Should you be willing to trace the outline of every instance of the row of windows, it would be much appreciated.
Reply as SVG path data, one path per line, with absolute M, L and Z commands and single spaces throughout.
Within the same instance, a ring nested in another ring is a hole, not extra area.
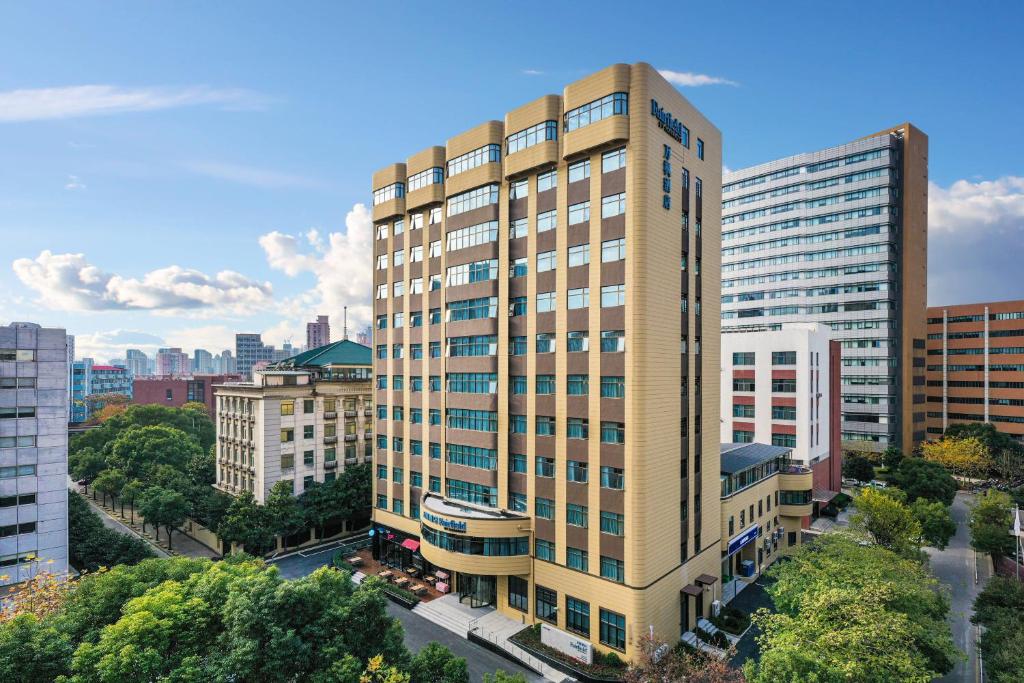
M 461 264 L 447 268 L 446 281 L 446 286 L 455 286 L 497 279 L 498 269 L 498 259 L 490 259 L 469 263 Z
M 36 387 L 36 377 L 0 377 L 0 389 L 28 389 Z
M 977 347 L 973 348 L 957 348 L 942 350 L 944 349 L 929 349 L 927 355 L 931 356 L 947 354 L 948 355 L 983 355 L 986 353 L 986 348 Z M 988 347 L 987 352 L 991 355 L 1024 354 L 1024 347 Z
M 498 221 L 490 221 L 448 232 L 446 240 L 446 250 L 451 252 L 496 241 L 498 232 Z
M 601 308 L 625 305 L 625 284 L 601 286 Z M 567 295 L 567 310 L 577 310 L 590 306 L 589 287 L 569 289 Z M 557 310 L 557 292 L 539 292 L 536 296 L 536 313 L 552 312 Z M 518 297 L 511 297 L 509 301 L 509 315 L 513 317 L 526 315 L 528 304 L 527 297 L 522 296 Z
M 376 190 L 373 193 L 373 204 L 376 206 L 390 200 L 398 198 L 404 197 L 405 193 L 405 184 L 400 182 L 396 182 Z
M 773 406 L 771 408 L 771 419 L 792 420 L 797 420 L 795 406 Z M 733 417 L 751 419 L 755 418 L 755 406 L 750 404 L 733 404 Z
M 723 225 L 730 224 L 801 209 L 810 209 L 842 203 L 861 200 L 888 195 L 888 188 L 884 186 L 802 201 L 790 202 L 786 204 L 775 205 L 770 207 L 726 216 L 722 218 Z
M 444 181 L 444 170 L 439 167 L 433 167 L 417 173 L 408 178 L 408 191 L 411 192 L 428 186 L 434 184 L 442 184 Z M 423 214 L 419 214 L 421 221 Z
M 624 444 L 624 438 L 625 424 L 617 422 L 602 421 L 600 431 L 600 442 L 607 444 Z M 568 417 L 566 421 L 566 434 L 568 439 L 589 439 L 589 422 L 587 418 Z M 556 417 L 539 415 L 535 419 L 535 434 L 539 436 L 556 436 Z M 527 430 L 527 416 L 514 414 L 510 418 L 510 433 L 517 434 L 525 434 Z
M 951 372 L 981 372 L 986 370 L 986 366 L 982 364 L 948 364 L 944 366 L 936 364 L 927 366 L 927 371 L 932 372 L 938 372 L 944 369 Z M 988 364 L 987 369 L 991 372 L 1024 372 L 1024 364 Z
M 722 320 L 807 314 L 837 313 L 841 311 L 850 312 L 856 312 L 876 310 L 895 310 L 895 302 L 887 300 L 852 302 L 843 304 L 831 303 L 808 306 L 790 305 L 762 308 L 753 308 L 722 311 L 721 316 Z
M 446 457 L 447 461 L 454 464 L 488 470 L 497 470 L 497 451 L 492 449 L 449 443 L 446 447 Z
M 0 479 L 14 478 L 24 476 L 36 476 L 36 465 L 30 465 L 5 466 L 0 467 Z
M 545 141 L 550 141 L 557 140 L 557 121 L 544 121 L 506 137 L 506 155 L 510 155 L 517 152 L 528 148 Z
M 624 376 L 602 376 L 600 382 L 600 397 L 605 398 L 624 398 Z M 566 378 L 566 394 L 572 396 L 586 396 L 589 392 L 589 376 L 585 374 L 569 374 Z M 535 385 L 537 395 L 546 395 L 556 393 L 556 382 L 555 375 L 537 375 Z M 510 390 L 513 395 L 523 395 L 528 393 L 526 376 L 514 375 L 510 377 Z
M 819 215 L 802 219 L 793 218 L 782 221 L 758 225 L 722 232 L 722 241 L 725 242 L 746 237 L 796 228 L 803 226 L 810 227 L 820 225 L 826 225 L 842 221 L 884 216 L 889 215 L 890 211 L 887 204 L 846 211 Z
M 32 349 L 8 349 L 0 348 L 0 361 L 31 362 L 36 360 L 36 352 Z
M 26 436 L 0 436 L 0 448 L 27 448 L 36 446 L 36 436 L 32 435 Z
M 877 168 L 851 174 L 836 176 L 821 180 L 803 183 L 799 183 L 781 186 L 770 191 L 744 195 L 735 199 L 727 200 L 722 202 L 723 209 L 803 191 L 812 191 L 843 184 L 849 184 L 889 174 L 889 168 Z
M 625 651 L 626 632 L 624 615 L 601 608 L 599 608 L 599 641 L 605 645 L 621 651 Z M 591 634 L 589 603 L 567 595 L 565 599 L 566 629 L 590 638 Z M 538 618 L 553 624 L 557 623 L 558 603 L 558 595 L 555 591 L 536 584 L 535 589 L 535 613 Z M 528 589 L 528 582 L 517 577 L 510 577 L 509 582 L 510 607 L 524 603 Z M 603 577 L 612 579 L 620 582 L 624 581 L 622 561 L 601 556 L 601 573 Z M 536 557 L 554 562 L 553 545 L 550 557 L 541 558 L 541 552 L 547 553 L 550 542 L 536 539 Z M 578 553 L 587 551 L 577 551 L 573 553 L 567 553 L 567 561 L 571 555 L 573 563 L 578 565 L 583 562 Z M 517 578 L 518 584 L 512 581 Z M 518 607 L 525 611 L 525 607 Z
M 895 248 L 885 243 L 871 245 L 798 253 L 741 261 L 721 265 L 722 272 L 728 272 L 773 266 L 799 262 L 829 260 L 887 252 Z
M 949 340 L 976 338 L 983 338 L 985 333 L 979 329 L 974 331 L 968 331 L 950 332 L 944 336 Z M 1024 329 L 1013 329 L 1009 330 L 990 330 L 988 334 L 989 338 L 1024 336 Z M 929 333 L 926 337 L 930 340 L 939 340 L 943 339 L 943 333 Z
M 959 388 L 984 388 L 986 382 L 980 381 L 949 380 L 945 382 L 946 386 Z M 987 383 L 990 388 L 1015 389 L 1024 389 L 1024 382 L 991 381 Z M 926 386 L 933 387 L 941 387 L 945 383 L 941 380 L 929 380 Z
M 628 115 L 628 94 L 623 92 L 616 92 L 568 111 L 564 115 L 564 131 L 569 132 L 584 127 L 615 115 Z
M 949 397 L 945 399 L 940 396 L 929 396 L 928 402 L 938 403 L 947 402 L 953 404 L 967 404 L 984 405 L 986 400 L 982 397 Z M 1024 399 L 991 398 L 987 401 L 989 405 L 1004 406 L 1024 406 Z
M 944 321 L 950 323 L 975 322 L 984 321 L 984 314 L 972 314 L 966 315 L 948 316 Z M 1012 312 L 990 313 L 988 317 L 989 320 L 1015 320 L 1024 319 L 1024 311 L 1019 312 Z M 940 324 L 944 322 L 943 317 L 932 317 L 927 319 L 927 324 Z
M 1024 416 L 989 415 L 987 419 L 981 414 L 973 414 L 948 412 L 947 415 L 948 419 L 971 421 L 984 422 L 984 421 L 1017 424 L 1024 424 Z M 928 412 L 927 417 L 932 418 L 941 419 L 944 415 L 940 412 Z
M 489 144 L 458 156 L 452 159 L 447 161 L 447 175 L 450 177 L 487 163 L 499 162 L 501 157 L 501 146 L 498 144 Z
M 722 288 L 752 286 L 783 281 L 840 277 L 840 275 L 854 275 L 878 272 L 887 272 L 895 269 L 893 265 L 887 262 L 873 262 L 847 266 L 802 270 L 794 270 L 775 272 L 770 274 L 722 280 Z
M 0 419 L 7 419 L 28 418 L 36 416 L 36 407 L 0 407 Z
M 447 216 L 452 217 L 485 206 L 498 203 L 499 185 L 495 184 L 490 184 L 449 197 L 447 204 Z
M 451 534 L 442 530 L 437 530 L 421 524 L 421 537 L 424 542 L 446 551 L 472 555 L 493 556 L 512 556 L 529 554 L 529 536 L 502 538 L 482 538 Z
M 882 229 L 889 229 L 888 224 L 874 225 L 812 235 L 795 236 L 751 243 L 736 247 L 723 248 L 721 252 L 723 256 L 727 256 L 782 248 L 807 244 L 814 244 L 823 242 L 857 238 L 881 234 Z
M 804 173 L 812 173 L 833 168 L 837 168 L 842 165 L 848 165 L 876 159 L 888 158 L 888 149 L 880 149 L 867 152 L 854 154 L 823 162 L 792 167 L 728 184 L 723 186 L 723 193 L 732 191 Z
M 796 365 L 796 351 L 772 351 L 772 365 Z M 755 366 L 756 352 L 734 352 L 732 356 L 733 360 L 733 365 L 746 366 Z
M 774 393 L 796 393 L 796 379 L 771 379 L 771 391 Z M 733 391 L 742 392 L 754 392 L 756 384 L 754 379 L 738 378 L 734 378 L 732 382 Z

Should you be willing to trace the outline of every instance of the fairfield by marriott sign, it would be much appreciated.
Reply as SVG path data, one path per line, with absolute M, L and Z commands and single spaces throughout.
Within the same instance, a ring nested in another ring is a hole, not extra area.
M 656 100 L 651 99 L 651 115 L 657 118 L 660 127 L 668 133 L 671 137 L 682 143 L 683 135 L 683 125 L 681 121 L 665 110 L 660 106 Z

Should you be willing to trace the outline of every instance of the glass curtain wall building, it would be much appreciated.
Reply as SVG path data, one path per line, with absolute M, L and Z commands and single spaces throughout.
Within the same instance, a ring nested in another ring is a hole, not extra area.
M 780 329 L 784 323 L 813 321 L 827 324 L 841 344 L 841 440 L 845 450 L 881 451 L 891 444 L 908 450 L 925 438 L 925 325 L 927 266 L 927 136 L 909 123 L 839 146 L 785 158 L 726 174 L 723 181 L 722 258 L 722 331 Z

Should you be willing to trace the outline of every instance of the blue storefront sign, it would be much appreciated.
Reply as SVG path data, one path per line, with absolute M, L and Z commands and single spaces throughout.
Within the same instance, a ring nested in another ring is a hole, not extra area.
M 753 525 L 739 535 L 730 539 L 728 546 L 728 555 L 730 556 L 736 553 L 746 545 L 757 539 L 760 534 L 760 525 Z
M 456 520 L 451 520 L 437 516 L 429 512 L 424 511 L 421 517 L 430 522 L 439 525 L 447 530 L 459 532 L 466 532 L 466 521 Z

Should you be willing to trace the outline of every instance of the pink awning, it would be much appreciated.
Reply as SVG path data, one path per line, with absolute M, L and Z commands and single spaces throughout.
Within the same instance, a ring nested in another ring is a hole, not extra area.
M 412 539 L 405 539 L 400 545 L 414 552 L 416 552 L 420 546 L 420 542 Z

